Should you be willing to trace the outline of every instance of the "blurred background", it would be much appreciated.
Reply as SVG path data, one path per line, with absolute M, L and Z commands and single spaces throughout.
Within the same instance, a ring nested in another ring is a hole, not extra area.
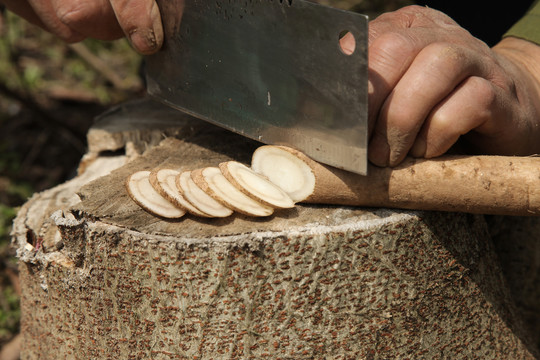
M 80 159 L 86 150 L 86 133 L 96 115 L 121 102 L 144 96 L 145 92 L 140 72 L 142 58 L 132 50 L 126 40 L 103 42 L 89 39 L 77 44 L 67 45 L 49 34 L 2 9 L 0 4 L 0 352 L 0 359 L 18 359 L 19 303 L 20 289 L 18 283 L 17 265 L 14 251 L 10 246 L 11 223 L 20 207 L 32 194 L 52 187 L 74 176 Z M 414 2 L 409 0 L 318 0 L 323 4 L 364 13 L 374 18 L 381 13 L 394 10 Z M 458 22 L 465 26 L 477 24 L 480 32 L 486 30 L 485 22 L 479 22 L 476 15 L 466 12 L 472 19 L 471 24 Z M 501 34 L 488 30 L 488 34 L 498 39 Z M 470 5 L 463 1 L 464 6 Z
M 19 290 L 16 261 L 10 242 L 11 223 L 21 205 L 35 192 L 43 191 L 74 176 L 79 159 L 86 152 L 85 135 L 95 116 L 114 104 L 143 94 L 142 82 L 138 74 L 141 58 L 133 51 L 125 40 L 107 43 L 91 40 L 72 45 L 67 45 L 44 31 L 28 23 L 9 12 L 2 10 L 0 14 L 0 349 L 11 342 L 19 329 Z M 3 354 L 4 359 L 11 355 Z

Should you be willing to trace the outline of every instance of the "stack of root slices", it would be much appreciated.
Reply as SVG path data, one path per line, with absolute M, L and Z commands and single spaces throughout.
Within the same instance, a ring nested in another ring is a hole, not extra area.
M 293 208 L 297 202 L 305 200 L 313 193 L 315 186 L 315 176 L 309 164 L 312 160 L 302 153 L 288 147 L 267 145 L 259 148 L 253 154 L 251 168 L 241 163 L 234 161 L 222 162 L 216 167 L 209 167 L 187 171 L 168 168 L 158 168 L 151 171 L 139 171 L 132 174 L 126 181 L 126 188 L 131 198 L 143 209 L 156 216 L 173 219 L 180 218 L 187 213 L 195 216 L 208 218 L 227 217 L 235 212 L 254 217 L 263 217 L 272 215 L 276 209 Z

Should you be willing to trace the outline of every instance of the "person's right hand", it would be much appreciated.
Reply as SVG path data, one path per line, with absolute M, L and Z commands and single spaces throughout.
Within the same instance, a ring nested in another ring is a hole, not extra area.
M 136 51 L 142 54 L 150 54 L 156 52 L 161 47 L 163 40 L 163 32 L 159 10 L 155 0 L 0 0 L 11 11 L 50 32 L 67 42 L 76 42 L 88 37 L 104 40 L 113 40 L 126 36 Z

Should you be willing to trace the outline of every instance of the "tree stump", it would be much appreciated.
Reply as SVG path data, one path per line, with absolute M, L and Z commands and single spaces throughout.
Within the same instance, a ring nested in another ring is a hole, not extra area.
M 522 321 L 523 309 L 517 306 L 507 282 L 510 266 L 500 265 L 496 249 L 505 246 L 494 247 L 488 224 L 483 216 L 454 213 L 419 212 L 312 205 L 278 212 L 269 219 L 256 219 L 237 215 L 223 219 L 198 219 L 190 216 L 174 221 L 159 219 L 140 209 L 128 196 L 124 188 L 125 178 L 134 171 L 165 165 L 193 169 L 231 159 L 246 161 L 258 144 L 173 111 L 138 102 L 104 115 L 89 133 L 89 152 L 81 166 L 81 174 L 67 183 L 34 196 L 22 207 L 14 224 L 13 237 L 18 250 L 22 290 L 22 359 L 402 359 L 407 358 L 534 359 L 538 352 L 531 331 L 538 324 Z M 526 299 L 529 315 L 538 319 L 538 305 Z M 538 285 L 538 264 L 530 264 L 534 284 Z

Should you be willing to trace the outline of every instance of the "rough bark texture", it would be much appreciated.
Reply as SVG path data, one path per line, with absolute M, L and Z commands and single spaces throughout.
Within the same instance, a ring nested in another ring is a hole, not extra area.
M 413 212 L 322 206 L 302 206 L 278 212 L 268 219 L 255 219 L 238 215 L 225 219 L 198 219 L 189 216 L 178 221 L 166 221 L 149 215 L 129 200 L 122 183 L 132 171 L 170 165 L 192 169 L 231 159 L 246 161 L 257 144 L 218 129 L 181 118 L 174 138 L 168 138 L 139 157 L 120 155 L 105 157 L 98 154 L 108 146 L 97 149 L 82 174 L 68 183 L 34 196 L 21 210 L 14 224 L 14 239 L 21 262 L 23 359 L 263 359 L 397 359 L 408 358 L 535 359 L 536 350 L 531 331 L 539 325 L 522 322 L 523 305 L 528 306 L 529 314 L 538 318 L 538 304 L 528 304 L 535 290 L 522 291 L 506 281 L 514 279 L 516 266 L 500 265 L 496 249 L 506 249 L 503 236 L 513 236 L 500 224 L 495 247 L 483 216 L 452 213 Z M 531 262 L 528 269 L 533 281 L 526 284 L 538 284 L 538 263 Z M 538 255 L 538 241 L 528 243 Z M 120 125 L 125 115 L 112 120 Z M 108 176 L 97 177 L 116 167 Z M 145 148 L 140 142 L 132 148 Z
M 482 214 L 524 216 L 540 216 L 540 157 L 488 156 L 444 156 L 437 159 L 423 159 L 407 158 L 396 168 L 382 168 L 370 165 L 368 170 L 369 176 L 363 176 L 326 166 L 309 159 L 304 155 L 302 157 L 316 175 L 317 181 L 314 191 L 305 202 L 316 203 L 364 206 L 382 206 L 394 208 L 439 211 L 458 211 Z

